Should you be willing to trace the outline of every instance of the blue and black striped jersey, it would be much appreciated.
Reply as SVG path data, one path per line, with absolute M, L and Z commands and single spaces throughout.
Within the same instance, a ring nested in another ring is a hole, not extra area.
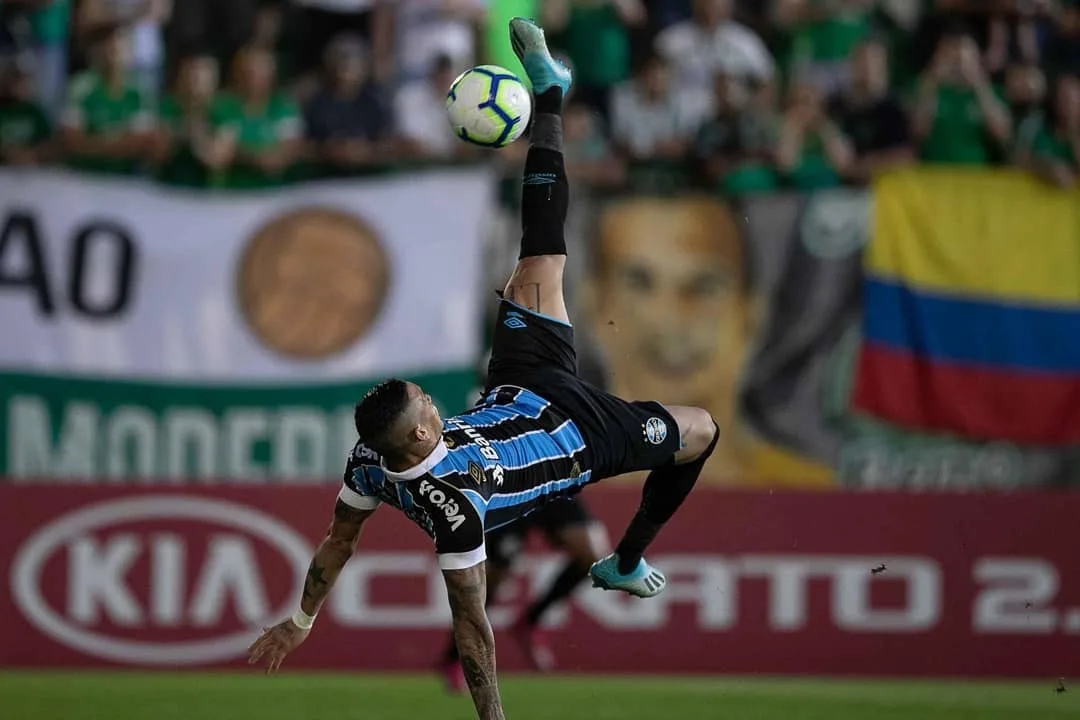
M 358 441 L 349 458 L 339 499 L 353 507 L 369 510 L 384 502 L 398 508 L 434 539 L 443 569 L 463 569 L 485 560 L 484 533 L 513 521 L 557 495 L 575 491 L 591 481 L 584 438 L 575 423 L 541 396 L 520 387 L 505 385 L 492 389 L 473 409 L 445 420 L 441 442 L 422 463 L 402 473 L 387 471 L 378 455 Z

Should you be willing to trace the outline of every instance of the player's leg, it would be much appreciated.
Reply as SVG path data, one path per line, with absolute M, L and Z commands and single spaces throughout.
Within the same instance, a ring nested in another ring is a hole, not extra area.
M 659 594 L 667 584 L 664 575 L 644 561 L 643 555 L 662 527 L 669 521 L 691 492 L 706 462 L 716 447 L 719 431 L 709 412 L 699 408 L 675 406 L 666 408 L 677 423 L 681 449 L 665 464 L 652 470 L 644 483 L 642 499 L 639 508 L 613 553 L 594 564 L 591 571 L 595 586 L 622 590 L 643 597 Z
M 516 18 L 510 22 L 511 43 L 532 84 L 534 96 L 534 115 L 523 179 L 522 208 L 522 238 L 518 264 L 504 290 L 504 298 L 535 312 L 569 324 L 563 292 L 563 274 L 566 258 L 564 228 L 569 202 L 569 190 L 562 154 L 562 101 L 571 84 L 570 71 L 550 55 L 542 29 L 527 19 Z

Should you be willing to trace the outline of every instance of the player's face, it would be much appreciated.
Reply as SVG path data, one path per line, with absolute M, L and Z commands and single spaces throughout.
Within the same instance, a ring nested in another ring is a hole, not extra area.
M 733 388 L 744 348 L 747 319 L 742 289 L 740 245 L 736 229 L 720 205 L 656 201 L 636 203 L 608 210 L 600 240 L 606 260 L 596 305 L 610 365 L 620 389 L 635 398 L 650 398 L 673 403 L 703 402 Z
M 435 439 L 441 434 L 442 422 L 438 410 L 433 401 L 432 397 L 419 386 L 413 383 L 408 383 L 408 393 L 410 400 L 409 416 L 414 419 L 410 421 L 410 425 L 419 425 L 424 427 Z

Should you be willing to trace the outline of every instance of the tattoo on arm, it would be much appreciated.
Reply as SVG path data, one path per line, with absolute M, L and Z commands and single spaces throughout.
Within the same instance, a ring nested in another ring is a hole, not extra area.
M 480 720 L 504 720 L 496 673 L 494 638 L 485 610 L 486 588 L 485 564 L 481 563 L 470 569 L 444 572 L 453 616 L 454 633 L 466 681 L 470 690 Z
M 507 299 L 517 304 L 536 312 L 541 312 L 540 303 L 541 291 L 541 287 L 539 283 L 524 283 L 522 284 L 512 284 L 507 287 Z
M 341 571 L 353 553 L 363 525 L 372 511 L 352 508 L 339 500 L 334 508 L 334 519 L 324 539 L 316 551 L 305 578 L 301 606 L 305 613 L 314 615 L 321 606 Z

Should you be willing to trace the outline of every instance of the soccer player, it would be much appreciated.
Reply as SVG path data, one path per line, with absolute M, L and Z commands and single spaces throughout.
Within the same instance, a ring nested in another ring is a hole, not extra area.
M 648 598 L 665 588 L 665 576 L 643 559 L 644 551 L 688 496 L 717 441 L 718 429 L 709 413 L 699 408 L 663 406 L 655 402 L 628 402 L 594 388 L 578 377 L 576 356 L 562 288 L 566 249 L 563 229 L 570 195 L 562 157 L 561 104 L 571 84 L 570 71 L 552 58 L 540 27 L 519 17 L 510 22 L 511 43 L 533 84 L 535 114 L 523 179 L 521 258 L 504 290 L 496 322 L 486 395 L 471 411 L 442 420 L 428 394 L 415 384 L 392 379 L 375 386 L 354 408 L 359 439 L 348 463 L 331 525 L 308 570 L 301 605 L 293 617 L 267 629 L 250 649 L 249 662 L 267 661 L 270 673 L 306 638 L 334 581 L 355 549 L 363 525 L 381 502 L 396 506 L 432 537 L 448 592 L 455 637 L 468 687 L 480 720 L 504 718 L 497 682 L 494 639 L 486 613 L 485 532 L 513 521 L 558 496 L 575 493 L 591 482 L 634 471 L 652 470 L 644 482 L 642 502 L 615 551 L 591 566 L 593 585 Z
M 567 559 L 562 569 L 553 579 L 545 591 L 531 603 L 510 628 L 510 632 L 535 670 L 550 671 L 555 666 L 555 658 L 547 636 L 540 628 L 544 617 L 551 608 L 568 598 L 589 573 L 590 568 L 607 550 L 607 535 L 603 525 L 593 519 L 579 496 L 558 499 L 546 504 L 523 518 L 487 533 L 485 543 L 487 549 L 486 572 L 487 593 L 486 606 L 495 602 L 500 586 L 507 578 L 517 557 L 522 553 L 531 530 L 542 531 L 550 545 L 566 554 Z M 448 689 L 454 692 L 461 692 L 467 689 L 456 642 L 451 632 L 443 657 L 442 670 Z

